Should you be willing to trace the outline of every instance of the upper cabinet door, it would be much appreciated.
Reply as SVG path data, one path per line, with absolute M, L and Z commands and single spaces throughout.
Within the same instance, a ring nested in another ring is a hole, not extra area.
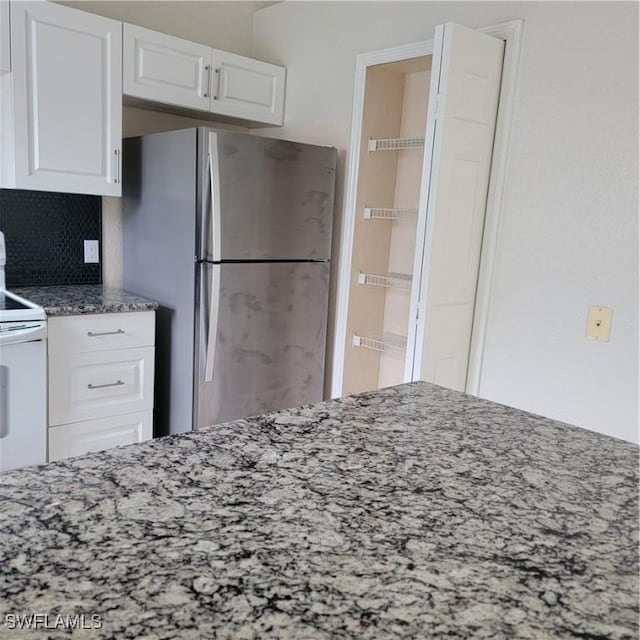
M 13 109 L 15 140 L 15 188 L 120 196 L 121 152 L 122 84 L 121 66 L 122 24 L 115 21 L 48 2 L 14 2 L 11 6 L 11 34 L 14 102 Z
M 10 62 L 10 25 L 9 2 L 8 0 L 0 0 L 0 74 L 10 71 L 11 67 Z
M 217 114 L 245 119 L 273 125 L 283 125 L 286 68 L 242 56 L 214 49 L 212 58 L 213 76 L 211 111 Z
M 209 96 L 211 53 L 210 47 L 125 23 L 123 34 L 124 47 L 123 52 L 123 93 L 128 96 L 200 110 L 209 110 L 210 100 Z
M 424 275 L 420 287 L 423 310 L 420 314 L 423 342 L 422 350 L 417 346 L 416 357 L 421 356 L 420 379 L 458 390 L 465 391 L 475 300 L 500 88 L 505 43 L 500 39 L 451 23 L 436 28 L 427 125 L 427 140 L 432 140 L 432 151 L 426 184 L 430 185 L 427 203 L 426 234 L 422 271 Z

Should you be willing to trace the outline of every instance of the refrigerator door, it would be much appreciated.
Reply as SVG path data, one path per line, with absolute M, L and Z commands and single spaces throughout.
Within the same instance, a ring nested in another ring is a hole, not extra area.
M 199 259 L 208 261 L 247 260 L 329 260 L 331 250 L 336 154 L 335 149 L 260 137 L 253 135 L 200 128 L 199 133 L 199 155 L 201 202 L 199 213 Z
M 201 264 L 197 326 L 198 334 L 194 377 L 197 382 L 194 403 L 194 428 L 322 400 L 327 319 L 329 264 L 321 262 L 294 263 L 251 263 Z

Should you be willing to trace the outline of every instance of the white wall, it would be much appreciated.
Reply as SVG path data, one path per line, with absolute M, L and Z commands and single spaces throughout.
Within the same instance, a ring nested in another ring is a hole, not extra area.
M 594 2 L 575 3 L 553 2 L 284 2 L 254 13 L 254 55 L 288 66 L 285 128 L 262 131 L 266 134 L 339 147 L 338 214 L 342 206 L 351 117 L 355 60 L 358 53 L 432 38 L 435 25 L 449 20 L 473 27 L 519 18 L 526 20 L 503 216 L 501 221 L 488 335 L 480 389 L 483 397 L 632 441 L 638 441 L 638 120 L 638 9 L 636 3 Z M 591 303 L 615 308 L 611 343 L 590 342 L 584 338 L 587 309 Z

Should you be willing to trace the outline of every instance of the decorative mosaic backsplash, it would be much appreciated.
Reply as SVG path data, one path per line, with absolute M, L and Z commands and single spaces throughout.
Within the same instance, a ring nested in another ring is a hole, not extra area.
M 101 263 L 84 264 L 84 240 L 101 240 L 102 198 L 95 196 L 6 189 L 0 189 L 0 231 L 4 232 L 7 252 L 6 281 L 8 288 L 33 285 L 76 284 L 96 284 L 101 282 Z

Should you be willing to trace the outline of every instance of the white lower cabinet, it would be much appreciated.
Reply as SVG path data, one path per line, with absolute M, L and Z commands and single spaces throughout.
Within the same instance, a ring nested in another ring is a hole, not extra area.
M 125 413 L 147 410 L 153 408 L 154 347 L 145 347 L 138 349 L 132 349 L 94 352 L 71 355 L 54 360 L 56 375 L 50 379 L 49 422 L 50 426 Z
M 92 352 L 121 350 L 155 345 L 155 312 L 140 312 L 92 314 L 49 318 L 48 324 L 50 347 L 50 355 L 55 358 L 62 358 L 66 355 Z
M 49 429 L 48 441 L 49 451 L 49 461 L 54 461 L 120 446 L 139 443 L 152 438 L 153 425 L 152 411 L 145 411 L 121 416 L 117 416 L 53 427 Z
M 98 450 L 139 442 L 151 438 L 153 429 L 152 418 L 154 390 L 155 330 L 155 311 L 54 317 L 49 319 L 49 373 L 48 440 L 50 461 Z

